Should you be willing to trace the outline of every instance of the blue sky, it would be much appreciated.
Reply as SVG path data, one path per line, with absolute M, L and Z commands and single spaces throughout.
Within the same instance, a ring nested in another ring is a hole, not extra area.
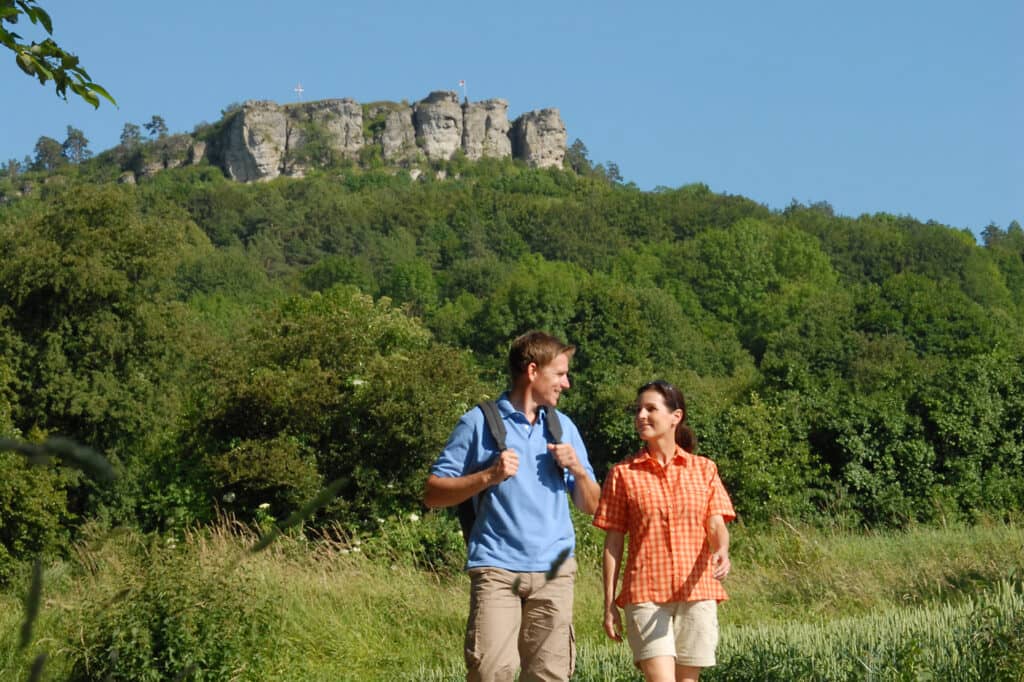
M 421 99 L 433 90 L 456 89 L 461 78 L 472 100 L 501 97 L 509 101 L 511 117 L 541 107 L 559 107 L 571 140 L 583 139 L 594 162 L 615 161 L 625 179 L 645 189 L 704 182 L 717 192 L 742 195 L 778 210 L 792 202 L 828 201 L 843 216 L 882 211 L 979 231 L 991 222 L 1003 228 L 1024 214 L 1024 1 L 984 0 L 974 3 L 928 0 L 829 2 L 807 0 L 692 2 L 687 0 L 469 3 L 382 2 L 225 0 L 150 2 L 146 0 L 41 0 L 54 19 L 54 35 L 119 102 L 96 110 L 77 100 L 63 101 L 25 76 L 8 60 L 1 70 L 0 161 L 28 156 L 42 134 L 63 141 L 68 124 L 83 129 L 95 152 L 115 145 L 125 122 L 146 123 L 154 113 L 163 116 L 172 132 L 189 132 L 201 121 L 215 121 L 228 103 L 256 99 L 295 102 L 294 86 L 301 81 L 305 100 L 350 96 L 358 101 Z M 29 24 L 18 25 L 24 37 L 41 35 Z

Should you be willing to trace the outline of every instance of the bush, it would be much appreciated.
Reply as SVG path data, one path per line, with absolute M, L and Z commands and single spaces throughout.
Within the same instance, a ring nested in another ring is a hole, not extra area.
M 51 469 L 26 465 L 24 455 L 0 451 L 0 586 L 7 584 L 17 572 L 17 563 L 54 550 L 62 546 L 66 539 L 66 533 L 62 524 L 68 518 L 65 490 L 57 474 Z
M 85 601 L 80 626 L 82 646 L 73 652 L 73 681 L 116 680 L 150 681 L 176 679 L 202 680 L 257 679 L 275 614 L 268 591 L 252 584 L 255 580 L 233 552 L 208 551 L 203 538 L 194 537 L 179 545 L 172 540 L 129 534 L 117 542 L 123 546 L 112 553 L 101 548 L 97 556 L 89 557 L 90 549 L 81 551 L 95 569 L 91 579 L 82 580 Z M 108 591 L 124 587 L 112 596 Z M 103 559 L 110 556 L 115 558 L 108 563 Z

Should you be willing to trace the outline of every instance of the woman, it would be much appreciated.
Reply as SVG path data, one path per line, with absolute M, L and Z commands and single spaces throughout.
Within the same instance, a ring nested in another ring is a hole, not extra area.
M 701 668 L 714 665 L 718 638 L 717 603 L 728 598 L 720 583 L 730 571 L 728 522 L 736 517 L 730 500 L 712 460 L 695 455 L 696 437 L 686 422 L 685 400 L 679 390 L 665 381 L 654 381 L 639 388 L 635 410 L 635 428 L 644 445 L 637 454 L 613 467 L 605 482 L 593 524 L 606 531 L 603 561 L 605 604 L 604 630 L 612 640 L 622 641 L 622 622 L 618 607 L 625 608 L 626 633 L 635 661 L 648 682 L 697 681 Z M 629 551 L 621 593 L 615 598 L 625 536 L 629 535 Z

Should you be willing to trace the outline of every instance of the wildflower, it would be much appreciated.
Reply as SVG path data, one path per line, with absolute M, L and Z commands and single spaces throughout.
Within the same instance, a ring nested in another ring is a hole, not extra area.
M 236 497 L 235 492 L 228 492 L 223 495 L 223 501 L 229 504 L 235 501 Z
M 270 508 L 270 503 L 265 502 L 258 505 L 258 509 L 266 510 Z
M 361 548 L 358 546 L 353 546 L 350 551 L 353 553 L 357 553 L 361 552 Z
M 413 512 L 414 513 L 410 513 L 408 519 L 412 522 L 417 522 L 420 520 L 420 516 L 417 513 Z

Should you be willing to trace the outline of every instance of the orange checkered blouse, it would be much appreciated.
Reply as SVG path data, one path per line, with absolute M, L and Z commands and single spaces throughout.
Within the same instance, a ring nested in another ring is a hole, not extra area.
M 677 446 L 674 456 L 665 467 L 645 449 L 613 467 L 604 483 L 599 505 L 593 523 L 599 528 L 626 533 L 628 537 L 628 553 L 621 591 L 615 602 L 621 607 L 631 603 L 715 600 L 720 602 L 728 598 L 720 582 L 712 576 L 711 554 L 706 531 L 707 520 L 713 515 L 721 515 L 727 522 L 735 519 L 735 512 L 713 461 L 690 453 Z

